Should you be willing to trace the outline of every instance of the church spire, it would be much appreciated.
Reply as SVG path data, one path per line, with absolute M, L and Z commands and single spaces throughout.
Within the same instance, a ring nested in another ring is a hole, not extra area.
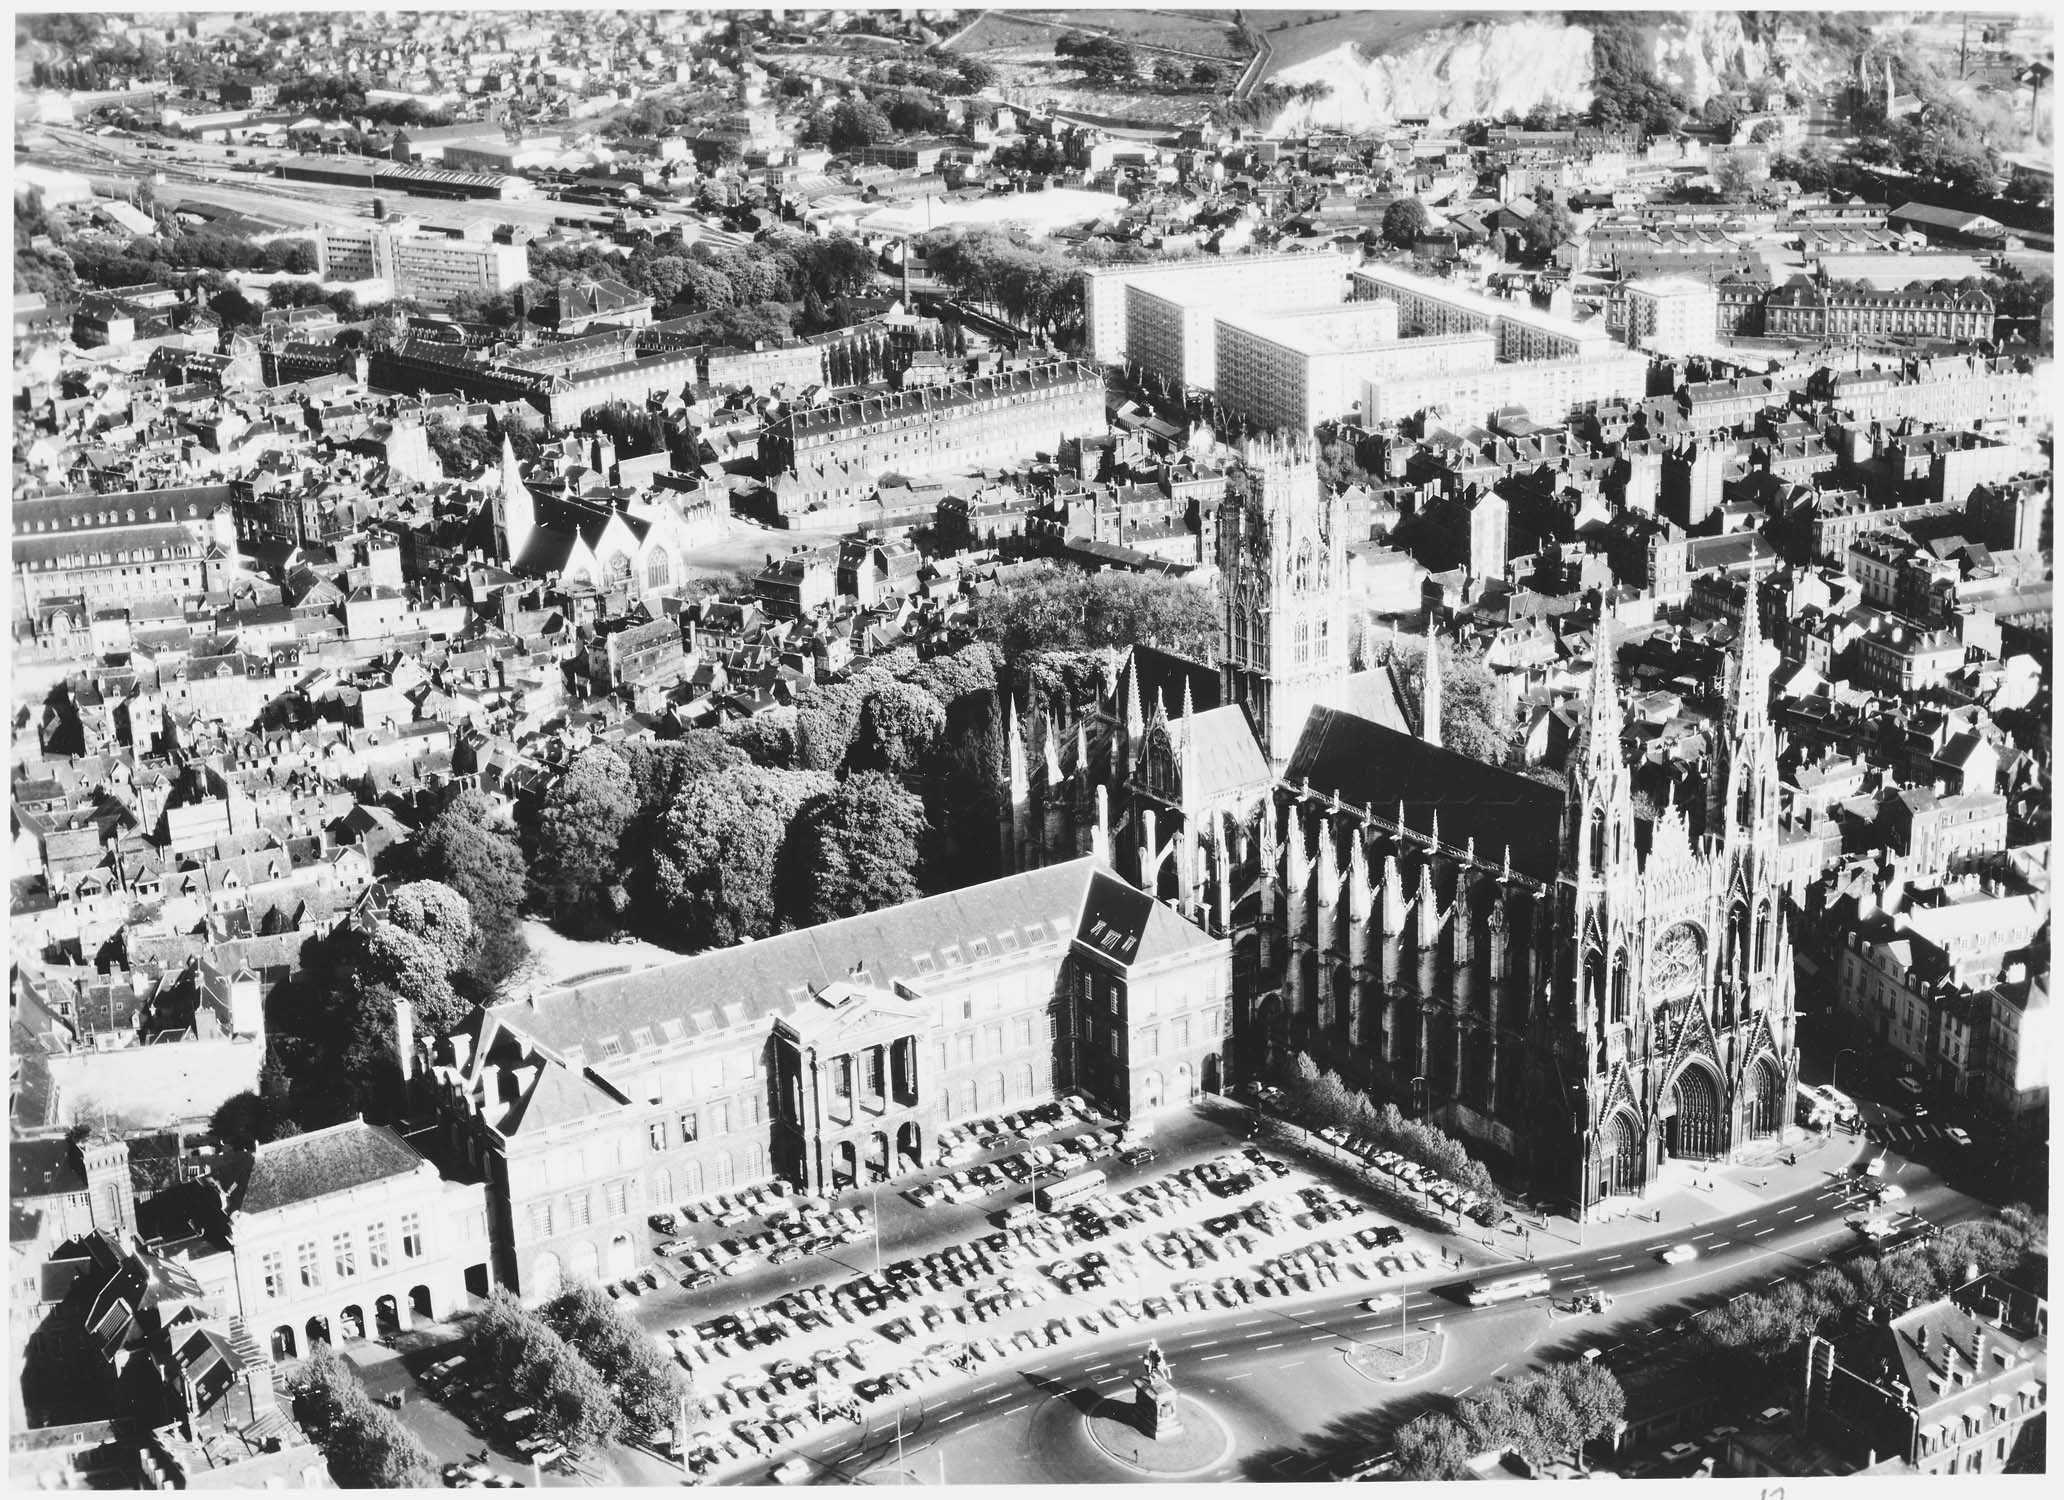
M 1420 712 L 1420 737 L 1430 745 L 1439 746 L 1443 744 L 1441 726 L 1442 692 L 1434 615 L 1429 609 L 1426 634 L 1426 651 L 1422 684 L 1422 702 Z
M 1602 611 L 1594 642 L 1594 658 L 1587 731 L 1589 755 L 1595 765 L 1609 758 L 1616 763 L 1619 755 L 1619 737 L 1623 721 L 1617 691 L 1615 647 L 1611 638 L 1610 617 Z
M 502 551 L 501 562 L 514 562 L 522 557 L 535 530 L 535 503 L 518 463 L 511 438 L 505 433 L 494 502 L 497 536 Z
M 1736 688 L 1732 717 L 1737 736 L 1742 737 L 1761 726 L 1768 716 L 1769 678 L 1765 663 L 1757 585 L 1752 578 L 1746 585 L 1742 624 L 1737 644 Z

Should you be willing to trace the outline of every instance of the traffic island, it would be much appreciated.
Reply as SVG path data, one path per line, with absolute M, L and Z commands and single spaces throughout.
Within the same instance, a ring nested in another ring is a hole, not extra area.
M 1161 1479 L 1180 1479 L 1204 1474 L 1224 1462 L 1233 1449 L 1230 1431 L 1208 1407 L 1188 1396 L 1178 1394 L 1172 1398 L 1178 1422 L 1154 1438 L 1143 1433 L 1132 1402 L 1105 1401 L 1081 1417 L 1082 1429 L 1093 1446 L 1105 1459 L 1136 1474 Z
M 1357 1342 L 1344 1356 L 1349 1367 L 1366 1379 L 1400 1383 L 1417 1379 L 1431 1373 L 1440 1363 L 1445 1351 L 1445 1335 L 1436 1330 L 1412 1332 L 1398 1337 Z

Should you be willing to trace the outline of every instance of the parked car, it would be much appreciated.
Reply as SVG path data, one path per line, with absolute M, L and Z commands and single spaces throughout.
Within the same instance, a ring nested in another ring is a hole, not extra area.
M 652 1229 L 662 1234 L 672 1235 L 679 1225 L 676 1215 L 671 1212 L 662 1211 L 651 1214 L 648 1218 L 648 1223 Z
M 1156 1160 L 1156 1153 L 1151 1147 L 1137 1146 L 1120 1153 L 1119 1160 L 1129 1166 L 1143 1166 Z

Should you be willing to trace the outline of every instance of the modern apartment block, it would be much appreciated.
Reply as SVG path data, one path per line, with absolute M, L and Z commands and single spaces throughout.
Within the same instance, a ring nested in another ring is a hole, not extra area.
M 1385 300 L 1398 303 L 1403 337 L 1490 329 L 1497 340 L 1498 358 L 1507 360 L 1598 359 L 1613 357 L 1619 350 L 1601 319 L 1582 324 L 1523 302 L 1494 298 L 1457 282 L 1438 279 L 1378 262 L 1349 272 L 1352 301 Z
M 1663 277 L 1632 282 L 1627 285 L 1627 343 L 1666 356 L 1683 356 L 1708 350 L 1715 345 L 1719 295 L 1712 284 L 1685 277 Z
M 1130 347 L 1129 309 L 1132 289 L 1139 288 L 1164 299 L 1190 303 L 1212 302 L 1249 309 L 1290 307 L 1339 301 L 1352 258 L 1338 251 L 1270 253 L 1088 269 L 1081 273 L 1091 362 L 1104 367 L 1139 359 Z
M 475 238 L 456 238 L 429 232 L 404 220 L 327 229 L 318 238 L 318 272 L 325 280 L 352 281 L 379 279 L 389 282 L 396 297 L 441 305 L 458 295 L 497 295 L 515 290 L 529 277 L 528 247 Z
M 1416 362 L 1411 344 L 1398 341 L 1398 310 L 1393 303 L 1331 305 L 1278 313 L 1220 310 L 1217 320 L 1218 399 L 1225 408 L 1257 426 L 1307 433 L 1319 422 L 1347 415 L 1362 400 L 1361 385 L 1389 365 Z

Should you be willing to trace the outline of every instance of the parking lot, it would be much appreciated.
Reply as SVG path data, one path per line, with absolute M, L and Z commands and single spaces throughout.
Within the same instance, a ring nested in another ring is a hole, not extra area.
M 767 1189 L 685 1205 L 655 1230 L 667 1236 L 655 1249 L 703 1306 L 656 1332 L 693 1380 L 687 1458 L 690 1471 L 709 1476 L 771 1455 L 829 1426 L 865 1418 L 868 1408 L 1039 1356 L 1038 1350 L 1152 1332 L 1216 1312 L 1402 1286 L 1439 1269 L 1431 1232 L 1380 1217 L 1365 1194 L 1349 1191 L 1245 1137 L 1245 1126 L 1188 1119 L 1166 1143 L 1112 1125 L 1076 1102 L 973 1123 L 942 1136 L 939 1171 L 869 1205 L 844 1206 Z M 638 1300 L 641 1319 L 664 1304 L 648 1286 Z M 959 1232 L 939 1238 L 947 1214 Z

